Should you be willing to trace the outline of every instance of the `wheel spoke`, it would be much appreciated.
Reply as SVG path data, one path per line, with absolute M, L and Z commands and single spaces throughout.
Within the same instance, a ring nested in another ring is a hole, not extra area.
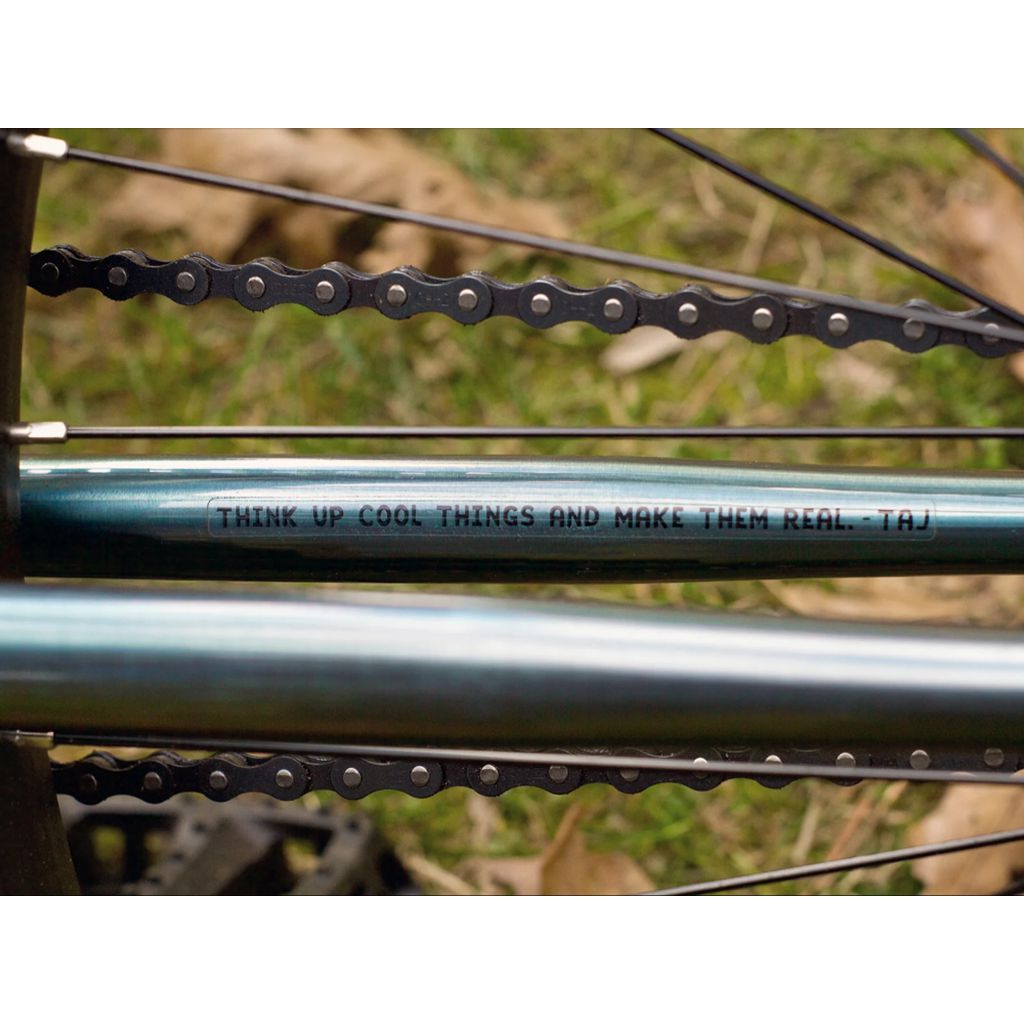
M 799 440 L 814 439 L 934 440 L 945 439 L 977 441 L 991 439 L 1024 440 L 1024 427 L 888 426 L 884 427 L 832 426 L 631 426 L 613 425 L 593 427 L 547 426 L 296 425 L 238 426 L 219 425 L 69 426 L 63 431 L 53 431 L 38 439 L 32 436 L 32 424 L 13 424 L 9 429 L 10 441 L 29 444 L 83 440 L 147 439 L 154 440 L 234 438 L 263 439 L 306 438 L 335 439 L 447 439 L 460 440 L 494 438 L 635 440 L 682 439 L 696 440 L 746 438 Z
M 1018 324 L 1024 325 L 1024 314 L 992 298 L 970 285 L 910 254 L 889 242 L 862 229 L 820 206 L 764 177 L 738 164 L 714 150 L 670 129 L 651 128 L 653 133 L 759 190 L 815 219 L 840 231 L 900 264 L 921 274 L 955 292 L 997 312 Z
M 1015 842 L 1024 841 L 1024 828 L 1009 831 L 990 833 L 938 843 L 923 845 L 829 861 L 767 871 L 654 891 L 648 895 L 701 895 L 796 880 L 919 859 L 927 857 L 945 855 Z
M 983 158 L 990 162 L 1015 184 L 1024 191 L 1024 172 L 992 147 L 980 136 L 967 129 L 950 128 L 949 131 L 962 142 Z

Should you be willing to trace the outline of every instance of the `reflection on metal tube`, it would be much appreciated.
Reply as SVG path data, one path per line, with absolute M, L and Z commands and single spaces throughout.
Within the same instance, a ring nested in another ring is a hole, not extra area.
M 379 581 L 582 581 L 751 578 L 1024 571 L 1024 479 L 1014 475 L 769 467 L 641 460 L 410 459 L 160 459 L 25 460 L 22 474 L 23 546 L 26 574 L 38 576 Z
M 338 743 L 364 742 L 548 747 L 679 743 L 898 744 L 1020 745 L 1024 740 L 1024 638 L 1010 634 L 840 625 L 810 622 L 477 600 L 364 594 L 312 599 L 12 586 L 0 589 L 0 728 L 128 736 L 136 735 Z

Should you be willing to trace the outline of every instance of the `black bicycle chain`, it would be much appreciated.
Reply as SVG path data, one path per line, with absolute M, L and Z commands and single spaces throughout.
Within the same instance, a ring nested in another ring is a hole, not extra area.
M 660 783 L 676 783 L 698 791 L 711 790 L 729 778 L 749 778 L 768 788 L 783 788 L 800 776 L 763 775 L 745 766 L 732 773 L 659 769 L 657 756 L 647 755 L 651 767 L 607 768 L 561 763 L 558 756 L 581 751 L 552 752 L 548 764 L 493 760 L 477 762 L 443 757 L 386 759 L 350 756 L 258 755 L 231 752 L 193 759 L 173 751 L 159 751 L 137 760 L 124 760 L 107 751 L 96 751 L 72 763 L 51 762 L 56 791 L 91 805 L 117 795 L 128 795 L 158 804 L 180 793 L 197 793 L 216 801 L 226 801 L 247 793 L 259 793 L 289 801 L 315 791 L 331 791 L 354 800 L 379 791 L 396 791 L 417 797 L 430 797 L 443 790 L 464 786 L 486 796 L 497 796 L 515 787 L 532 786 L 554 794 L 567 794 L 587 784 L 601 783 L 632 795 Z M 863 750 L 785 750 L 769 752 L 746 748 L 706 749 L 671 756 L 749 764 L 776 761 L 812 770 L 817 767 L 919 769 L 1010 774 L 1021 768 L 1021 753 L 994 748 L 978 753 L 871 752 Z M 854 784 L 857 779 L 835 778 L 836 784 Z M 632 751 L 620 755 L 635 758 L 640 752 Z
M 54 296 L 89 287 L 118 302 L 144 294 L 159 294 L 188 307 L 213 297 L 233 299 L 247 309 L 258 313 L 282 304 L 298 304 L 324 316 L 358 308 L 374 309 L 397 321 L 428 312 L 442 313 L 460 324 L 473 325 L 495 316 L 511 317 L 539 330 L 570 322 L 582 322 L 613 336 L 643 325 L 662 326 L 682 339 L 695 339 L 720 330 L 735 333 L 754 343 L 769 344 L 789 335 L 810 336 L 837 350 L 866 340 L 884 341 L 907 353 L 921 353 L 941 344 L 961 345 L 982 356 L 998 357 L 1020 350 L 1014 342 L 927 324 L 913 318 L 916 311 L 998 326 L 1014 326 L 984 307 L 965 312 L 950 312 L 918 299 L 904 304 L 905 315 L 900 318 L 762 294 L 731 298 L 692 284 L 671 293 L 655 294 L 623 280 L 592 289 L 579 289 L 548 275 L 524 284 L 510 284 L 478 271 L 451 278 L 434 277 L 409 266 L 381 274 L 364 274 L 336 261 L 308 271 L 291 268 L 272 258 L 261 258 L 242 265 L 227 265 L 201 253 L 170 261 L 158 261 L 137 250 L 125 250 L 103 257 L 87 256 L 70 245 L 59 245 L 31 255 L 28 284 L 45 295 Z

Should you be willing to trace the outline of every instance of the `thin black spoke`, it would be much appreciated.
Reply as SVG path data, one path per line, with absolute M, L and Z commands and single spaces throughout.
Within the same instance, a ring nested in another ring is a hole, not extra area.
M 766 279 L 593 245 L 487 225 L 450 217 L 400 209 L 392 206 L 252 180 L 72 147 L 56 159 L 74 159 L 136 172 L 156 175 L 195 184 L 230 189 L 308 205 L 412 224 L 435 230 L 466 235 L 605 264 L 645 270 L 752 291 L 832 305 L 841 309 L 881 315 L 904 321 L 910 315 L 917 321 L 970 334 L 1024 343 L 1024 331 L 1001 325 L 992 326 L 922 309 L 909 310 L 897 306 L 784 284 Z M 1005 313 L 1013 321 L 1024 326 L 1024 318 L 1012 312 Z
M 671 129 L 651 128 L 653 133 L 784 203 L 848 235 L 891 259 L 972 300 L 997 312 L 1018 324 L 1024 325 L 1024 315 L 966 283 L 908 253 L 889 242 L 862 229 L 818 205 L 794 193 L 757 173 L 738 164 L 714 150 Z
M 630 440 L 635 439 L 719 439 L 742 438 L 780 439 L 893 439 L 1024 440 L 1024 427 L 994 427 L 916 426 L 903 427 L 787 426 L 605 426 L 583 427 L 539 426 L 384 426 L 365 425 L 231 426 L 208 425 L 186 426 L 68 426 L 66 434 L 67 440 L 81 440 L 262 438 L 355 439 L 485 439 L 489 438 Z
M 1024 828 L 1008 831 L 983 834 L 966 838 L 841 859 L 774 870 L 654 891 L 649 895 L 700 895 L 801 879 L 924 858 L 945 855 L 1020 841 L 1024 841 Z
M 1024 172 L 1018 167 L 988 144 L 983 138 L 967 129 L 949 128 L 950 132 L 975 152 L 991 163 L 1020 188 L 1024 191 Z

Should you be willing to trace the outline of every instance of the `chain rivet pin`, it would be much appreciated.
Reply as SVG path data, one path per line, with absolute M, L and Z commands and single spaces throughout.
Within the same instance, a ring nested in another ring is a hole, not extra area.
M 910 764 L 913 769 L 918 770 L 925 770 L 931 765 L 931 758 L 927 751 L 921 749 L 917 749 L 912 752 L 910 756 Z
M 918 320 L 910 319 L 904 322 L 902 330 L 905 337 L 909 340 L 916 341 L 921 339 L 925 332 L 925 327 L 924 323 Z
M 699 321 L 699 309 L 694 303 L 687 302 L 680 305 L 677 313 L 677 317 L 680 323 L 686 326 L 693 326 Z
M 530 309 L 533 314 L 537 316 L 544 316 L 550 313 L 552 308 L 552 302 L 549 296 L 544 293 L 536 293 L 530 300 Z
M 616 322 L 622 319 L 625 313 L 625 309 L 621 300 L 613 297 L 606 300 L 603 306 L 603 314 L 605 318 L 611 321 Z
M 844 313 L 836 312 L 829 316 L 827 324 L 829 334 L 835 337 L 842 337 L 848 332 L 850 325 L 849 319 Z

